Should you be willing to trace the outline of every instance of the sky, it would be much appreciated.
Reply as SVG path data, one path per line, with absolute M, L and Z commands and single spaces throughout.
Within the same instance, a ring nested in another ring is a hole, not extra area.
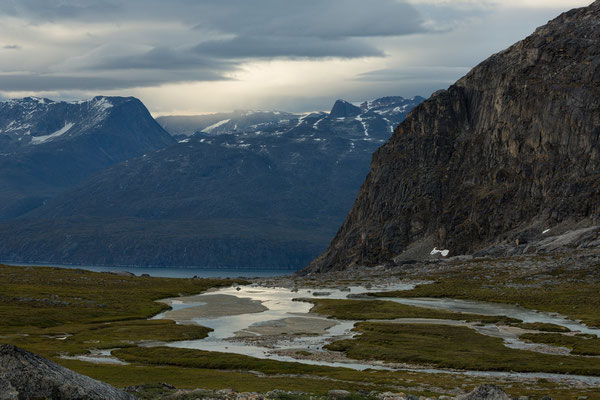
M 592 0 L 214 0 L 0 0 L 0 99 L 36 96 L 60 100 L 78 100 L 100 95 L 134 96 L 140 98 L 154 115 L 189 115 L 240 109 L 255 109 L 303 112 L 329 109 L 335 100 L 361 101 L 390 95 L 427 97 L 436 90 L 446 88 L 487 57 L 510 46 L 565 10 L 590 4 Z

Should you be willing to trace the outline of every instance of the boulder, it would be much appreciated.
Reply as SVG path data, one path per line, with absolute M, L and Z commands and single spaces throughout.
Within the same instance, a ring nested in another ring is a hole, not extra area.
M 96 400 L 94 399 L 132 400 L 136 398 L 107 384 L 77 373 L 42 357 L 12 345 L 5 344 L 0 346 L 0 400 L 37 399 L 70 400 L 83 399 Z

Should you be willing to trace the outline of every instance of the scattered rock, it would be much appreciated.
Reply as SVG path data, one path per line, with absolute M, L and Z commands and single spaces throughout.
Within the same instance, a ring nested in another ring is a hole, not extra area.
M 345 399 L 350 397 L 351 395 L 352 394 L 348 391 L 344 390 L 330 390 L 328 393 L 330 398 L 333 399 Z
M 475 389 L 471 392 L 467 394 L 457 397 L 457 400 L 510 400 L 510 397 L 500 388 L 494 385 L 481 385 Z

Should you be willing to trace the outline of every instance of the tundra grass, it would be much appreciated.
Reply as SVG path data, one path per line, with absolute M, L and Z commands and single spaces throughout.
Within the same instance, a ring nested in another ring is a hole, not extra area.
M 588 325 L 600 327 L 600 295 L 600 264 L 590 265 L 582 267 L 568 257 L 559 255 L 541 256 L 493 260 L 486 259 L 455 263 L 439 272 L 429 273 L 419 278 L 435 281 L 434 283 L 420 285 L 412 290 L 380 293 L 375 294 L 376 297 L 445 297 L 481 301 L 517 304 L 527 308 L 549 312 L 557 312 L 572 319 L 581 320 Z M 527 268 L 522 265 L 528 262 L 539 265 L 535 268 Z
M 314 304 L 311 312 L 329 316 L 336 319 L 349 320 L 389 319 L 406 318 L 445 319 L 473 322 L 515 324 L 521 322 L 520 320 L 502 316 L 489 316 L 440 310 L 401 304 L 390 301 L 374 300 L 348 300 L 326 299 L 309 299 L 308 301 Z
M 515 326 L 523 329 L 544 332 L 556 332 L 563 333 L 570 332 L 570 329 L 566 327 L 550 323 L 519 323 L 517 324 L 512 324 Z
M 430 365 L 438 367 L 468 370 L 564 373 L 568 374 L 600 376 L 600 358 L 595 358 L 551 355 L 504 347 L 502 339 L 482 335 L 469 328 L 443 325 L 430 325 L 363 322 L 356 325 L 355 330 L 361 334 L 352 339 L 338 341 L 326 346 L 330 350 L 344 352 L 349 358 L 365 360 L 379 360 L 397 363 L 406 363 L 416 365 Z
M 600 389 L 568 388 L 547 380 L 519 381 L 507 381 L 489 378 L 472 377 L 447 373 L 432 374 L 410 371 L 384 371 L 376 370 L 358 371 L 342 368 L 305 365 L 295 368 L 298 364 L 267 360 L 262 360 L 240 355 L 187 349 L 167 348 L 128 348 L 116 352 L 119 357 L 134 361 L 131 365 L 107 367 L 74 361 L 61 361 L 65 366 L 120 387 L 145 383 L 166 382 L 179 388 L 194 388 L 213 389 L 232 388 L 238 391 L 250 391 L 265 392 L 276 389 L 291 391 L 296 390 L 321 396 L 334 388 L 355 391 L 389 391 L 428 396 L 455 393 L 457 389 L 467 392 L 481 384 L 493 382 L 503 387 L 510 395 L 540 398 L 550 393 L 555 400 L 576 398 L 580 395 L 595 395 L 600 398 Z
M 209 330 L 199 326 L 178 325 L 171 321 L 147 320 L 151 316 L 168 309 L 167 305 L 154 301 L 163 298 L 201 293 L 209 288 L 232 284 L 230 280 L 208 279 L 179 279 L 125 276 L 74 269 L 66 269 L 46 267 L 21 267 L 0 265 L 0 342 L 13 344 L 46 356 L 63 354 L 84 353 L 91 348 L 101 349 L 132 346 L 141 341 L 167 341 L 205 338 Z
M 566 347 L 572 350 L 571 354 L 575 355 L 596 356 L 600 356 L 600 338 L 592 337 L 563 335 L 556 333 L 549 333 L 535 334 L 532 333 L 520 335 L 520 339 L 526 340 L 535 343 L 547 344 L 557 346 Z

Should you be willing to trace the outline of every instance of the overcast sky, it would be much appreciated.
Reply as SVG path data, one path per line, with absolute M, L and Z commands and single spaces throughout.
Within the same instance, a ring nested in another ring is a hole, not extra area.
M 436 89 L 445 88 L 482 60 L 533 32 L 535 28 L 571 8 L 589 5 L 590 0 L 223 0 L 0 0 L 0 98 L 11 98 L 32 95 L 69 100 L 88 98 L 100 94 L 140 97 L 154 115 L 203 113 L 239 109 L 274 109 L 297 112 L 329 109 L 336 98 L 358 101 L 389 95 L 428 97 Z

